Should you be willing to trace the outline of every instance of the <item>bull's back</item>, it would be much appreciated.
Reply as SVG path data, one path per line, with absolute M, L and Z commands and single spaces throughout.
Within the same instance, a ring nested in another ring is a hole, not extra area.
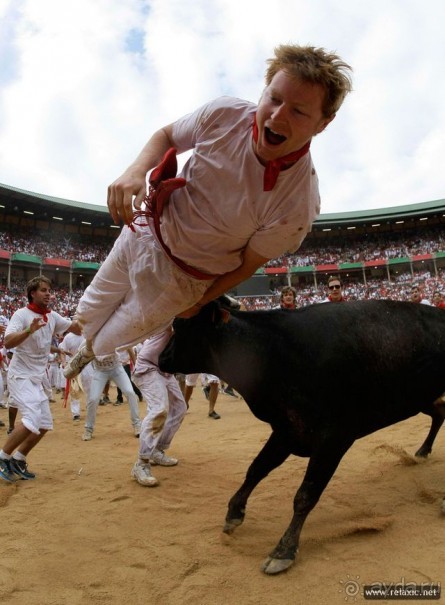
M 348 421 L 357 425 L 363 435 L 428 409 L 436 398 L 445 391 L 445 313 L 441 310 L 423 305 L 391 301 L 359 301 L 339 304 L 323 304 L 310 306 L 290 313 L 278 311 L 246 316 L 243 321 L 251 322 L 248 339 L 254 340 L 253 334 L 263 342 L 254 346 L 260 372 L 256 373 L 255 392 L 246 394 L 246 398 L 254 413 L 266 420 L 287 417 L 289 409 L 294 409 L 309 423 Z

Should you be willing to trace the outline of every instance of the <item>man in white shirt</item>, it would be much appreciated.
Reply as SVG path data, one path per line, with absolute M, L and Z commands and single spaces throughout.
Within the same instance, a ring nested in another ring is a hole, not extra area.
M 48 431 L 53 429 L 53 423 L 48 396 L 43 387 L 43 381 L 46 374 L 48 358 L 54 334 L 70 331 L 80 333 L 80 328 L 77 322 L 63 317 L 49 308 L 51 297 L 51 281 L 43 276 L 38 276 L 28 281 L 27 288 L 28 305 L 16 311 L 11 318 L 5 333 L 5 347 L 15 349 L 8 371 L 8 386 L 11 399 L 20 412 L 21 418 L 0 451 L 0 479 L 13 483 L 17 478 L 32 479 L 36 475 L 27 469 L 26 457 Z
M 86 404 L 86 413 L 85 430 L 81 440 L 88 441 L 92 439 L 94 430 L 98 405 L 105 386 L 109 381 L 113 381 L 121 390 L 126 397 L 128 401 L 131 423 L 133 428 L 134 436 L 139 437 L 141 425 L 139 410 L 138 400 L 132 386 L 130 378 L 127 375 L 116 352 L 110 355 L 102 357 L 93 361 L 93 373 L 89 393 Z
M 95 357 L 111 354 L 116 349 L 130 346 L 167 327 L 175 316 L 187 318 L 196 314 L 202 306 L 244 281 L 269 260 L 298 249 L 320 210 L 318 180 L 309 151 L 312 138 L 323 131 L 334 118 L 345 97 L 351 90 L 350 67 L 336 55 L 320 48 L 282 45 L 277 47 L 266 72 L 266 86 L 258 105 L 232 97 L 219 98 L 157 131 L 130 167 L 108 188 L 108 204 L 111 215 L 117 224 L 122 220 L 126 223 L 111 252 L 80 300 L 76 315 L 83 325 L 86 344 L 65 370 L 66 377 L 74 376 Z M 192 154 L 176 179 L 176 150 L 180 153 L 192 150 Z M 161 164 L 150 174 L 150 193 L 146 196 L 146 176 L 162 160 Z

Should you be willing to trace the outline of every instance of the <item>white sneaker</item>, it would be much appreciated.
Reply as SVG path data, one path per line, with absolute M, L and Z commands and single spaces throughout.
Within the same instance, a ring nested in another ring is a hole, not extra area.
M 84 441 L 88 441 L 92 439 L 93 430 L 89 428 L 85 428 L 84 435 L 83 433 L 82 440 Z
M 134 426 L 134 436 L 137 438 L 139 438 L 141 430 L 141 425 L 139 424 Z
M 150 463 L 139 460 L 134 464 L 131 472 L 131 476 L 136 479 L 139 484 L 150 487 L 158 485 L 158 481 L 151 473 Z
M 167 466 L 173 466 L 178 464 L 178 459 L 171 457 L 167 456 L 164 451 L 159 449 L 155 449 L 152 454 L 150 458 L 150 463 L 154 465 Z
M 66 365 L 63 371 L 65 378 L 71 379 L 77 376 L 83 369 L 87 365 L 95 358 L 93 351 L 86 349 L 86 345 L 82 345 L 79 349 Z

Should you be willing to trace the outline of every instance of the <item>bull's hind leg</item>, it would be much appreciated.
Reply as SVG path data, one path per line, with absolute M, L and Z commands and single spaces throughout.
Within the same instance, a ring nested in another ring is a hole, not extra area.
M 444 417 L 438 407 L 434 407 L 431 415 L 432 419 L 432 423 L 428 434 L 424 442 L 418 450 L 416 451 L 415 456 L 425 458 L 431 453 L 433 444 L 438 433 L 444 421 Z
M 243 522 L 245 514 L 245 509 L 248 498 L 258 483 L 272 471 L 284 462 L 291 452 L 286 440 L 283 436 L 277 434 L 273 431 L 268 440 L 248 469 L 244 483 L 229 501 L 227 514 L 223 531 L 229 535 Z
M 309 462 L 304 479 L 294 498 L 294 513 L 291 523 L 274 549 L 262 564 L 261 569 L 268 574 L 276 574 L 286 570 L 293 564 L 298 550 L 300 534 L 306 518 L 318 501 L 326 486 L 332 477 L 340 461 L 354 441 L 337 440 L 328 439 L 314 450 Z

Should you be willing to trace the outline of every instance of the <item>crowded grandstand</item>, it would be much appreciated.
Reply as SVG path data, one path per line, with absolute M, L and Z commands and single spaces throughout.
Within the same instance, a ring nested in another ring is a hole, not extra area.
M 406 206 L 390 207 L 380 211 L 367 211 L 321 215 L 313 225 L 313 229 L 297 253 L 289 254 L 269 262 L 251 278 L 231 292 L 243 301 L 248 309 L 266 309 L 276 306 L 281 288 L 290 284 L 297 290 L 297 307 L 326 300 L 326 281 L 331 273 L 341 276 L 344 294 L 348 300 L 375 298 L 407 300 L 413 283 L 417 283 L 422 287 L 424 297 L 431 301 L 435 290 L 445 291 L 445 239 L 444 235 L 445 199 Z M 64 315 L 72 315 L 82 293 L 109 252 L 120 229 L 113 225 L 106 208 L 50 197 L 0 185 L 0 313 L 9 318 L 15 310 L 24 304 L 24 286 L 31 277 L 43 273 L 54 283 L 54 309 Z

